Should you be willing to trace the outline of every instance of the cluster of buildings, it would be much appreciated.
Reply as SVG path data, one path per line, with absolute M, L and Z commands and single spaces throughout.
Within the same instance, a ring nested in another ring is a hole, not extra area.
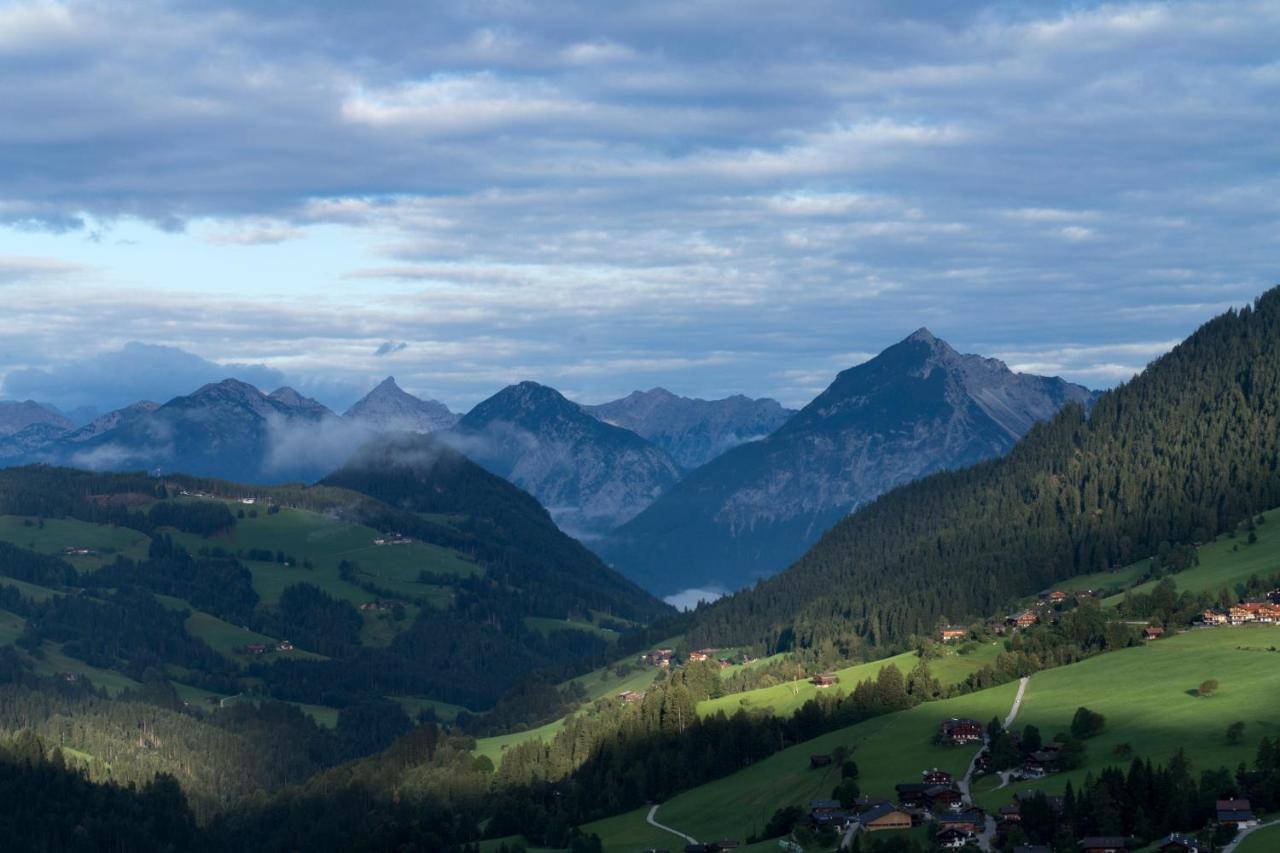
M 1280 624 L 1280 590 L 1274 590 L 1261 600 L 1245 601 L 1226 609 L 1212 608 L 1201 613 L 1201 622 L 1207 625 L 1236 625 L 1256 623 L 1261 624 Z
M 76 546 L 68 546 L 63 549 L 63 556 L 96 556 L 98 552 L 94 549 L 86 547 Z
M 674 654 L 674 650 L 670 648 L 660 648 L 640 655 L 640 662 L 654 665 L 665 669 L 670 667 L 672 663 Z
M 391 533 L 384 537 L 375 538 L 372 543 L 376 546 L 397 545 L 404 545 L 411 544 L 414 540 L 411 538 L 398 533 Z
M 934 828 L 934 842 L 943 849 L 960 849 L 983 833 L 986 822 L 986 812 L 967 803 L 950 772 L 933 768 L 922 772 L 920 781 L 896 785 L 897 802 L 869 796 L 860 797 L 851 808 L 844 808 L 838 800 L 811 800 L 808 821 L 813 829 L 831 828 L 841 831 L 853 829 L 869 832 L 907 830 L 928 824 Z M 816 760 L 824 756 L 811 756 L 811 766 L 822 766 Z
M 673 649 L 667 648 L 659 648 L 640 655 L 639 660 L 641 664 L 650 664 L 665 669 L 671 667 L 675 661 L 675 653 Z M 715 659 L 719 665 L 723 669 L 733 665 L 733 661 L 725 657 L 715 658 L 715 656 L 720 650 L 712 648 L 706 648 L 688 652 L 685 659 L 689 662 L 702 662 Z M 744 659 L 744 663 L 749 661 L 748 657 Z

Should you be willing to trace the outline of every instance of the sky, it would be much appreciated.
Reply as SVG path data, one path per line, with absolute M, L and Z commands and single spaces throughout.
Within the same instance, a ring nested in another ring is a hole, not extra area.
M 664 2 L 633 4 L 465 0 L 455 3 L 18 2 L 0 8 L 0 397 L 106 409 L 142 398 L 162 400 L 228 374 L 268 387 L 286 382 L 340 410 L 389 374 L 407 389 L 464 410 L 509 383 L 531 378 L 593 403 L 658 385 L 696 397 L 748 393 L 802 406 L 843 370 L 925 325 L 959 349 L 1002 358 L 1015 370 L 1058 375 L 1099 389 L 1123 381 L 1209 318 L 1280 283 L 1280 3 L 1180 3 Z

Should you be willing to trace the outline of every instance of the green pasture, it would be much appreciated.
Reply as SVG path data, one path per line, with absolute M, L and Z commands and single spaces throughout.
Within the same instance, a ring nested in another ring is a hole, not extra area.
M 91 571 L 113 562 L 119 554 L 134 559 L 145 558 L 151 540 L 145 535 L 132 529 L 68 519 L 44 519 L 42 528 L 30 517 L 5 515 L 0 517 L 0 540 L 40 553 L 62 557 L 79 571 Z M 66 556 L 63 551 L 68 548 L 89 548 L 98 552 L 95 556 Z
M 975 787 L 979 802 L 990 809 L 1005 803 L 1015 790 L 1038 789 L 1060 794 L 1069 779 L 1078 789 L 1085 774 L 1113 764 L 1127 767 L 1132 758 L 1117 753 L 1117 747 L 1126 743 L 1135 755 L 1165 764 L 1177 749 L 1184 749 L 1196 772 L 1252 762 L 1259 738 L 1280 736 L 1280 703 L 1275 702 L 1280 685 L 1280 650 L 1280 626 L 1240 626 L 1192 630 L 1136 648 L 1117 651 L 1032 675 L 1017 725 L 1035 724 L 1046 739 L 1067 730 L 1074 712 L 1082 705 L 1106 716 L 1105 732 L 1087 741 L 1087 763 L 1083 768 L 993 792 L 990 782 Z M 1235 720 L 1246 723 L 1245 736 L 1239 745 L 1228 744 L 1224 731 Z M 1221 687 L 1207 698 L 1195 694 L 1198 685 L 1209 679 L 1217 680 Z

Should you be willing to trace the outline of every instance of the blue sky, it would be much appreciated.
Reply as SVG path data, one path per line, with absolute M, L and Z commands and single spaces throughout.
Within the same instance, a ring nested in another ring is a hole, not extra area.
M 663 2 L 612 4 L 470 0 L 458 3 L 258 4 L 39 2 L 0 5 L 0 365 L 2 395 L 102 407 L 175 393 L 223 372 L 292 384 L 340 408 L 389 373 L 411 390 L 463 410 L 507 383 L 531 377 L 591 403 L 656 385 L 707 398 L 742 392 L 802 405 L 843 369 L 925 325 L 958 347 L 1101 388 L 1123 380 L 1209 317 L 1280 282 L 1280 6 L 1275 3 L 1157 3 Z

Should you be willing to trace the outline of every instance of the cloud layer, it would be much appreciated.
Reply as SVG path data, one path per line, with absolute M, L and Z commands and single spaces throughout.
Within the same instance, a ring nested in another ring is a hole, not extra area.
M 856 353 L 873 352 L 925 324 L 960 347 L 1098 386 L 1120 381 L 1208 316 L 1280 280 L 1279 8 L 1274 3 L 954 4 L 865 2 L 600 4 L 496 2 L 343 4 L 60 3 L 41 0 L 0 9 L 0 155 L 0 295 L 17 294 L 0 357 L 7 396 L 51 380 L 42 397 L 73 394 L 65 382 L 129 339 L 165 342 L 226 362 L 263 363 L 337 405 L 392 364 L 408 386 L 463 408 L 507 381 L 535 377 L 592 400 L 659 383 L 708 397 L 740 390 L 802 404 Z M 191 280 L 147 265 L 163 241 L 193 257 Z M 35 235 L 60 235 L 43 258 L 25 248 Z M 127 226 L 143 235 L 134 253 L 113 246 Z M 98 402 L 127 393 L 107 374 Z

